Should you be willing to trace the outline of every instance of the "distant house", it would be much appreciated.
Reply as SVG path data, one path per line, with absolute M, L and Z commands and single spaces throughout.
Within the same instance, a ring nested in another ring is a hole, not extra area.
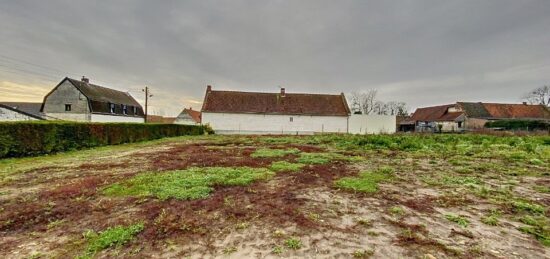
M 0 121 L 25 121 L 44 120 L 44 115 L 40 111 L 42 103 L 15 102 L 0 102 Z
M 197 125 L 201 124 L 201 113 L 200 111 L 196 111 L 191 108 L 185 108 L 176 118 L 174 122 L 176 124 L 193 125 Z
M 174 117 L 165 117 L 157 115 L 147 115 L 147 123 L 155 123 L 170 124 L 174 124 L 174 121 L 177 119 Z
M 311 134 L 325 132 L 337 132 L 344 133 L 348 132 L 348 120 L 350 113 L 344 94 L 331 95 L 327 94 L 286 93 L 284 88 L 278 93 L 243 92 L 231 91 L 215 91 L 208 85 L 201 112 L 201 124 L 208 124 L 218 133 L 263 134 Z
M 94 122 L 130 122 L 143 123 L 145 118 L 143 110 L 140 104 L 128 93 L 92 84 L 84 77 L 80 80 L 71 79 L 67 77 L 62 80 L 52 91 L 45 96 L 41 109 L 44 114 L 50 118 L 73 121 Z
M 456 104 L 452 104 L 422 108 L 418 108 L 410 118 L 400 123 L 400 129 L 404 131 L 433 132 L 440 130 L 444 132 L 461 131 L 483 128 L 486 122 L 505 119 L 538 120 L 550 121 L 550 111 L 545 105 L 511 104 L 471 102 L 457 102 Z

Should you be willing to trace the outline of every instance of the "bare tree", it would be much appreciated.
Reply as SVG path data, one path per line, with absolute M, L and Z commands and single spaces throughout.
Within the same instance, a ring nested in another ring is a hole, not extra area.
M 407 116 L 409 115 L 407 106 L 405 102 L 398 102 L 396 106 L 397 112 L 395 115 L 400 116 Z
M 550 107 L 550 87 L 548 86 L 543 86 L 533 90 L 524 97 L 529 103 L 534 104 L 540 104 L 545 105 Z
M 368 114 L 372 113 L 374 109 L 377 91 L 378 90 L 372 89 L 369 90 L 365 92 L 353 92 L 352 91 L 350 100 L 351 100 L 352 111 L 355 113 L 359 112 L 363 114 Z

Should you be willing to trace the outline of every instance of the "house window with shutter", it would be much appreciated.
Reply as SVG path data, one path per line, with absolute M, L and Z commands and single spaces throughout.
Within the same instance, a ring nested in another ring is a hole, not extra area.
M 134 106 L 133 109 L 133 114 L 136 115 L 138 114 L 137 109 L 138 108 Z
M 122 111 L 124 115 L 127 115 L 128 109 L 127 110 L 127 105 L 122 105 Z
M 109 112 L 114 114 L 115 112 L 115 104 L 111 103 L 109 103 L 110 110 L 111 111 Z

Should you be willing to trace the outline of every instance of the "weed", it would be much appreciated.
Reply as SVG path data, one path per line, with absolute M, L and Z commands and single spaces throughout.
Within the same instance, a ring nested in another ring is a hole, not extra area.
M 368 219 L 362 218 L 357 218 L 356 221 L 359 225 L 366 227 L 370 227 L 372 226 L 372 222 Z
M 374 254 L 374 250 L 364 250 L 360 249 L 353 252 L 352 255 L 355 258 L 367 258 L 373 255 Z
M 372 193 L 378 191 L 378 183 L 389 180 L 389 179 L 393 178 L 393 170 L 390 168 L 382 168 L 372 172 L 365 172 L 361 173 L 358 177 L 348 177 L 342 178 L 336 181 L 335 184 L 336 187 L 344 189 L 359 192 L 363 192 Z
M 271 170 L 277 172 L 295 172 L 299 171 L 305 166 L 304 164 L 287 162 L 288 161 L 276 161 L 278 162 L 273 162 L 270 167 Z
M 84 235 L 88 242 L 88 245 L 84 257 L 91 257 L 97 253 L 107 248 L 115 246 L 121 246 L 132 240 L 134 237 L 136 235 L 144 229 L 143 223 L 140 223 L 126 227 L 122 226 L 118 226 L 112 227 L 98 233 L 91 230 L 84 233 Z
M 517 228 L 523 232 L 532 235 L 544 245 L 546 246 L 550 246 L 550 224 L 549 219 L 543 216 L 538 216 L 532 217 L 527 215 L 520 218 L 520 221 L 529 226 L 524 226 Z
M 284 236 L 285 236 L 285 232 L 283 230 L 277 229 L 279 230 L 275 230 L 272 234 L 273 237 L 276 238 L 280 238 Z
M 301 151 L 295 148 L 289 149 L 273 149 L 263 148 L 257 150 L 253 153 L 250 156 L 254 158 L 266 158 L 279 157 L 283 157 L 290 154 L 297 154 Z
M 517 201 L 512 202 L 512 207 L 517 211 L 522 211 L 527 212 L 533 214 L 544 214 L 546 209 L 542 206 L 534 203 L 519 200 Z
M 404 209 L 398 206 L 393 206 L 395 207 L 391 207 L 389 210 L 390 213 L 395 216 L 403 216 L 405 213 Z
M 241 222 L 237 224 L 236 227 L 237 230 L 242 230 L 247 228 L 251 225 L 247 222 Z
M 296 160 L 300 163 L 307 164 L 325 164 L 331 161 L 333 157 L 330 153 L 301 153 L 300 157 Z
M 285 246 L 289 249 L 297 250 L 301 248 L 302 246 L 301 240 L 299 238 L 295 237 L 292 237 L 285 240 Z
M 495 226 L 499 225 L 499 218 L 501 213 L 497 210 L 492 210 L 490 214 L 490 215 L 482 217 L 481 219 L 482 223 L 487 224 L 485 225 Z
M 456 223 L 460 226 L 464 228 L 465 228 L 469 225 L 469 221 L 465 218 L 462 216 L 451 214 L 446 214 L 445 217 L 448 220 L 452 222 Z
M 550 187 L 546 186 L 534 186 L 533 189 L 541 193 L 550 193 Z
M 237 252 L 238 249 L 236 248 L 238 247 L 232 246 L 228 247 L 225 247 L 222 252 L 223 252 L 223 254 L 227 255 L 231 254 L 235 252 Z
M 247 185 L 257 180 L 267 179 L 273 176 L 274 173 L 266 169 L 259 168 L 239 167 L 234 168 L 218 167 L 209 167 L 207 168 L 191 168 L 186 170 L 157 173 L 144 173 L 118 184 L 114 184 L 103 190 L 103 194 L 117 196 L 153 196 L 164 201 L 169 198 L 182 199 L 199 199 L 207 197 L 213 190 L 213 185 L 222 185 L 226 186 L 241 185 Z
M 282 254 L 284 252 L 284 248 L 281 246 L 274 246 L 272 249 L 272 253 L 278 255 Z

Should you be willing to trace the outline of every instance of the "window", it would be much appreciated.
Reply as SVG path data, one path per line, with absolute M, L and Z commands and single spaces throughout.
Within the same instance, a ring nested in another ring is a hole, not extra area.
M 111 103 L 109 104 L 110 108 L 110 113 L 115 113 L 115 104 Z
M 133 110 L 134 115 L 137 115 L 138 111 L 137 113 L 137 106 L 136 108 L 134 105 Z
M 293 117 L 290 117 L 290 122 L 293 122 Z
M 458 127 L 461 128 L 462 126 L 462 122 L 458 122 Z
M 126 115 L 128 110 L 126 105 L 122 105 L 122 110 L 123 114 L 125 114 Z
M 71 104 L 65 104 L 65 111 L 71 111 Z

